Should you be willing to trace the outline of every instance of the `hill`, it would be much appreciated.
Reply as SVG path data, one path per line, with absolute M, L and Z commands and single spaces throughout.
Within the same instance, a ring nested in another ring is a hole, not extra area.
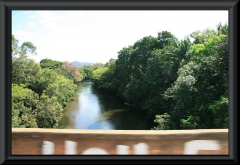
M 89 65 L 93 65 L 93 63 L 85 62 L 73 61 L 72 63 L 73 65 L 78 67 L 79 66 L 84 66 L 85 64 L 85 66 Z

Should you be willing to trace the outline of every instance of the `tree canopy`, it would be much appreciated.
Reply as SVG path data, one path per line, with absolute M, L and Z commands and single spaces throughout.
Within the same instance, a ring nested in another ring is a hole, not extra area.
M 166 31 L 158 32 L 157 37 L 149 36 L 144 37 L 133 44 L 119 50 L 117 59 L 111 59 L 106 63 L 95 63 L 94 65 L 77 67 L 68 61 L 64 62 L 48 59 L 43 59 L 38 63 L 28 57 L 30 55 L 36 55 L 36 47 L 30 42 L 25 42 L 20 46 L 18 46 L 18 40 L 12 35 L 12 127 L 25 127 L 56 128 L 64 110 L 64 109 L 73 98 L 78 83 L 86 79 L 91 79 L 96 87 L 114 92 L 128 105 L 147 112 L 146 120 L 152 119 L 158 125 L 152 128 L 156 130 L 163 129 L 198 129 L 221 128 L 228 128 L 228 25 L 223 25 L 219 23 L 217 30 L 209 29 L 194 31 L 182 40 L 178 40 L 171 32 Z
M 219 24 L 217 30 L 206 29 L 202 31 L 195 31 L 183 40 L 179 41 L 174 35 L 167 31 L 163 31 L 158 33 L 157 37 L 148 36 L 136 41 L 134 44 L 124 48 L 118 52 L 118 59 L 106 63 L 105 67 L 92 71 L 92 78 L 98 87 L 113 91 L 130 105 L 140 107 L 149 114 L 149 117 L 156 116 L 155 122 L 159 124 L 153 129 L 175 129 L 224 128 L 228 128 L 228 26 Z
M 35 127 L 44 128 L 56 128 L 60 119 L 65 108 L 68 104 L 68 102 L 72 100 L 77 87 L 76 83 L 82 80 L 81 75 L 82 74 L 78 72 L 78 68 L 71 65 L 71 64 L 53 60 L 49 59 L 42 59 L 39 64 L 32 59 L 28 57 L 31 55 L 36 55 L 36 47 L 30 42 L 24 42 L 20 47 L 18 44 L 18 40 L 12 35 L 12 71 L 11 75 L 12 85 L 12 126 L 16 127 L 37 128 Z

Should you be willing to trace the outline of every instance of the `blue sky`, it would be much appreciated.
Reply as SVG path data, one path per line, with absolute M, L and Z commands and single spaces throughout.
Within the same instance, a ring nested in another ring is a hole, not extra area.
M 64 11 L 52 11 L 42 10 L 38 11 L 34 10 L 20 10 L 22 11 L 12 10 L 12 34 L 19 40 L 19 44 L 26 41 L 32 42 L 37 48 L 37 56 L 29 56 L 37 62 L 45 58 L 61 61 L 68 61 L 93 62 L 91 63 L 99 62 L 106 63 L 111 58 L 117 59 L 118 52 L 123 48 L 133 44 L 138 40 L 146 36 L 150 36 L 157 37 L 157 33 L 166 30 L 170 32 L 180 40 L 191 33 L 197 30 L 202 30 L 209 28 L 216 30 L 217 25 L 220 21 L 223 24 L 228 23 L 228 11 L 202 11 L 145 11 L 96 11 L 84 10 L 80 11 L 76 10 Z

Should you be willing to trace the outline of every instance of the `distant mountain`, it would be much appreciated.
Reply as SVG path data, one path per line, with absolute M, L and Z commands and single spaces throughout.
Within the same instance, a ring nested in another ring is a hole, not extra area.
M 93 63 L 85 62 L 73 61 L 72 63 L 73 65 L 78 67 L 79 66 L 84 66 L 85 64 L 85 66 L 89 65 L 93 65 Z

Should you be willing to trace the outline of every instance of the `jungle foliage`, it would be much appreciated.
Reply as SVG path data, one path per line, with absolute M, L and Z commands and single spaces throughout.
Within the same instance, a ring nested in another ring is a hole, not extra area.
M 163 31 L 158 33 L 157 37 L 147 36 L 137 41 L 132 45 L 124 48 L 118 52 L 118 57 L 116 60 L 112 59 L 102 67 L 91 72 L 91 78 L 99 88 L 113 91 L 126 102 L 127 105 L 139 107 L 150 115 L 148 117 L 155 117 L 154 122 L 159 124 L 152 129 L 198 129 L 221 128 L 228 128 L 228 25 L 223 25 L 219 24 L 217 30 L 207 29 L 203 31 L 197 31 L 192 33 L 183 40 L 179 41 L 174 35 L 167 31 Z
M 56 128 L 58 125 L 58 121 L 61 119 L 63 110 L 73 98 L 77 85 L 83 78 L 77 67 L 75 67 L 68 62 L 62 62 L 49 59 L 42 59 L 39 64 L 27 56 L 36 55 L 36 47 L 30 42 L 25 42 L 20 46 L 18 46 L 18 40 L 12 35 L 12 70 L 11 74 L 12 86 L 12 127 L 35 128 Z
M 93 65 L 76 67 L 71 62 L 62 62 L 49 59 L 43 59 L 38 63 L 28 57 L 30 55 L 36 55 L 36 47 L 30 42 L 25 42 L 20 46 L 18 46 L 18 40 L 12 35 L 12 127 L 23 127 L 56 128 L 65 108 L 73 98 L 78 83 L 84 80 L 93 80 L 96 87 L 114 92 L 128 105 L 147 112 L 146 120 L 155 118 L 154 122 L 158 125 L 152 128 L 156 130 L 169 129 L 207 129 L 228 128 L 228 25 L 223 25 L 219 24 L 217 30 L 207 29 L 200 31 L 195 31 L 180 41 L 171 33 L 167 31 L 159 32 L 156 37 L 150 36 L 144 37 L 133 44 L 120 50 L 117 59 L 110 59 L 106 64 L 96 63 Z

